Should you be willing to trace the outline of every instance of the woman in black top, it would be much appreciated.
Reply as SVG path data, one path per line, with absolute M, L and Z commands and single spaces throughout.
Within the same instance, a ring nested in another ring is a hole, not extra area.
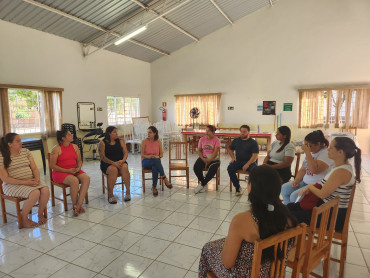
M 107 175 L 108 193 L 108 202 L 116 205 L 117 201 L 113 194 L 113 188 L 116 182 L 117 177 L 121 175 L 126 187 L 126 193 L 124 201 L 131 201 L 130 192 L 130 174 L 128 170 L 128 166 L 127 161 L 128 153 L 126 145 L 123 139 L 118 138 L 117 128 L 113 126 L 109 126 L 106 130 L 104 139 L 100 142 L 99 147 L 99 153 L 101 161 L 100 169 Z

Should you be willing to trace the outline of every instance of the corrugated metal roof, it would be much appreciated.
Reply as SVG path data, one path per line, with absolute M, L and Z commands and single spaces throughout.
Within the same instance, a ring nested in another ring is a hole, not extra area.
M 112 44 L 117 39 L 118 34 L 126 34 L 138 26 L 151 22 L 145 32 L 135 37 L 135 40 L 167 53 L 171 53 L 193 42 L 192 38 L 160 19 L 156 19 L 158 15 L 168 12 L 164 17 L 185 31 L 199 39 L 229 24 L 225 18 L 209 0 L 139 0 L 151 10 L 145 10 L 139 5 L 130 0 L 35 0 L 35 2 L 43 4 L 107 30 L 113 30 L 117 36 L 112 35 L 93 27 L 27 2 L 20 0 L 0 0 L 0 19 L 80 42 L 86 45 L 90 43 L 96 46 L 121 54 L 145 61 L 150 62 L 164 55 L 139 45 L 129 42 L 116 46 Z M 269 5 L 269 0 L 214 0 L 231 20 L 235 21 L 251 13 Z

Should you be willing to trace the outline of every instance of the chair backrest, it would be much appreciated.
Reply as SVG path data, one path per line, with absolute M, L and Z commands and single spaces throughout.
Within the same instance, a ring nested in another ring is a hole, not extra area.
M 296 158 L 296 163 L 295 167 L 294 176 L 292 177 L 296 177 L 299 170 L 300 160 L 301 154 L 300 152 L 296 152 L 295 154 Z
M 3 183 L 1 179 L 0 180 L 0 194 L 3 195 L 4 195 L 3 189 L 2 186 Z
M 320 206 L 313 209 L 312 214 L 310 225 L 308 228 L 308 238 L 306 244 L 306 250 L 304 263 L 303 268 L 306 269 L 313 269 L 321 262 L 321 258 L 323 258 L 326 256 L 330 257 L 330 250 L 339 207 L 339 203 L 340 197 L 338 196 L 331 200 Z M 328 221 L 330 216 L 330 222 Z
M 285 274 L 285 269 L 288 253 L 288 247 L 293 249 L 290 252 L 295 252 L 294 257 L 293 278 L 299 274 L 300 266 L 302 262 L 301 258 L 302 258 L 304 248 L 306 229 L 306 225 L 302 223 L 297 226 L 293 228 L 291 228 L 262 240 L 260 239 L 255 242 L 252 266 L 252 270 L 251 277 L 259 277 L 262 257 L 263 250 L 273 246 L 274 250 L 275 260 L 271 262 L 270 273 L 270 277 L 279 277 L 283 278 Z M 280 259 L 278 255 L 278 250 L 281 251 L 283 256 Z M 293 243 L 296 246 L 293 248 Z M 294 243 L 292 242 L 294 238 Z
M 50 181 L 52 182 L 52 170 L 50 162 L 50 158 L 51 154 L 49 152 L 47 155 L 48 162 L 49 170 Z
M 69 130 L 73 136 L 74 140 L 75 139 L 77 138 L 76 127 L 74 124 L 68 123 L 64 123 L 61 125 L 61 129 L 64 130 Z
M 353 204 L 354 196 L 356 188 L 356 183 L 355 183 L 352 188 L 350 198 L 347 209 L 345 220 L 344 224 L 343 229 L 341 232 L 341 234 L 348 236 L 349 221 Z
M 188 158 L 188 153 L 187 146 L 186 142 L 170 142 L 169 145 L 169 163 L 184 162 L 187 164 Z

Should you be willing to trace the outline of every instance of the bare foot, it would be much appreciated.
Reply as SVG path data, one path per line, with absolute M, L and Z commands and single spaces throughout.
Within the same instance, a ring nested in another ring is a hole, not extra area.
M 45 224 L 47 222 L 47 218 L 45 218 L 43 214 L 41 215 L 39 215 L 38 218 L 39 219 L 38 224 L 41 225 Z
M 85 213 L 85 211 L 83 207 L 81 205 L 79 212 L 80 213 Z
M 23 228 L 34 228 L 38 226 L 39 224 L 35 222 L 28 219 L 22 219 L 22 224 Z
M 77 217 L 79 214 L 79 209 L 77 205 L 74 205 L 72 210 L 73 212 L 73 216 Z

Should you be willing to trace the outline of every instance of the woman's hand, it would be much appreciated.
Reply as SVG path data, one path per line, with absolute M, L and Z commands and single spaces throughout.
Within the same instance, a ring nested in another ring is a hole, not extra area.
M 116 161 L 115 163 L 114 161 L 112 165 L 119 169 L 120 169 L 122 165 L 118 162 L 120 161 Z
M 299 185 L 299 181 L 295 180 L 293 180 L 292 185 L 293 188 L 297 188 Z
M 303 144 L 301 147 L 301 148 L 304 152 L 304 153 L 308 154 L 306 153 L 310 153 L 310 148 L 308 144 Z
M 307 195 L 310 191 L 308 188 L 302 188 L 299 192 L 299 196 L 303 196 Z
M 40 180 L 38 179 L 37 179 L 33 178 L 35 179 L 26 180 L 24 183 L 24 185 L 33 186 L 38 186 L 40 184 Z

